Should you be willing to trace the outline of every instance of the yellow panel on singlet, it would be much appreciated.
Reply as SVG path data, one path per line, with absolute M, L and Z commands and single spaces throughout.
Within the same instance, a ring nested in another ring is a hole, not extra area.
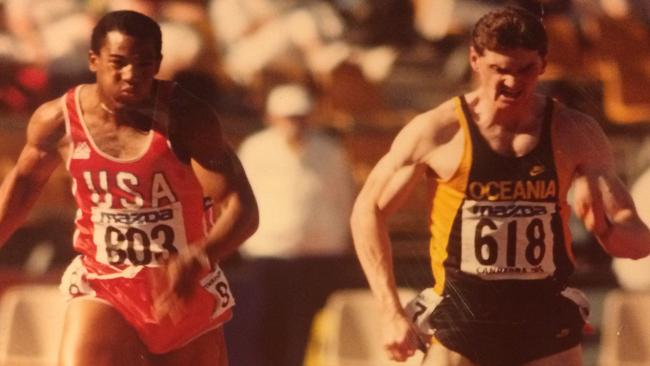
M 566 192 L 566 187 L 561 187 L 556 170 L 554 153 L 551 142 L 551 130 L 553 102 L 548 99 L 542 128 L 536 145 L 530 152 L 520 157 L 499 155 L 490 148 L 471 119 L 468 106 L 462 96 L 455 99 L 459 123 L 464 137 L 464 147 L 461 162 L 457 170 L 449 180 L 437 180 L 433 196 L 430 227 L 431 235 L 430 248 L 431 264 L 435 282 L 434 290 L 441 295 L 452 278 L 459 281 L 469 278 L 484 280 L 541 280 L 553 277 L 563 282 L 573 270 L 573 257 L 568 230 L 568 207 L 563 196 Z
M 463 134 L 464 145 L 462 158 L 458 168 L 451 178 L 446 181 L 438 181 L 434 194 L 431 216 L 430 230 L 431 234 L 430 252 L 432 269 L 436 282 L 434 289 L 438 294 L 442 293 L 445 280 L 445 273 L 443 265 L 448 256 L 447 247 L 454 219 L 463 201 L 466 188 L 472 163 L 472 146 L 468 128 L 468 122 L 462 109 L 460 98 L 454 99 L 456 111 Z

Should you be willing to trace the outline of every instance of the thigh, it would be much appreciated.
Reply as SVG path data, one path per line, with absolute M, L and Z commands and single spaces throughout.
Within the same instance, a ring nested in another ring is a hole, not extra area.
M 441 344 L 435 343 L 430 346 L 426 354 L 422 363 L 422 366 L 476 366 L 472 362 L 458 353 L 448 349 Z
M 162 355 L 150 355 L 151 364 L 157 366 L 184 366 L 188 365 L 197 366 L 228 366 L 228 360 L 223 327 L 219 327 L 200 336 L 181 348 Z
M 83 366 L 87 365 L 106 366 L 116 365 L 133 366 L 149 366 L 147 359 L 147 350 L 135 331 L 113 307 L 106 303 L 89 298 L 78 298 L 71 301 L 66 311 L 63 335 L 59 355 L 59 365 L 64 366 Z
M 582 366 L 582 348 L 580 344 L 567 350 L 526 363 L 522 366 L 552 366 L 556 365 L 571 366 Z

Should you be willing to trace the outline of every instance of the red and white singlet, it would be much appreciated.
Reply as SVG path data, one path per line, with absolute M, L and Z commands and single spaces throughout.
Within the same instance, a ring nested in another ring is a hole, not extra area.
M 210 271 L 202 273 L 182 318 L 172 320 L 168 315 L 158 319 L 153 313 L 152 282 L 151 272 L 173 254 L 184 250 L 203 239 L 207 230 L 202 189 L 191 167 L 178 159 L 170 147 L 164 128 L 152 128 L 148 133 L 148 145 L 137 157 L 126 159 L 115 158 L 101 151 L 94 142 L 87 128 L 80 105 L 79 96 L 82 85 L 72 89 L 63 97 L 67 134 L 70 139 L 70 151 L 67 164 L 72 180 L 72 189 L 78 209 L 75 221 L 74 247 L 80 254 L 67 269 L 60 287 L 73 297 L 92 296 L 106 301 L 116 308 L 136 330 L 151 352 L 164 353 L 180 347 L 200 335 L 219 326 L 230 318 L 234 300 L 222 270 L 215 263 Z M 172 86 L 159 81 L 158 105 L 165 105 Z M 163 126 L 163 121 L 154 117 L 154 126 Z

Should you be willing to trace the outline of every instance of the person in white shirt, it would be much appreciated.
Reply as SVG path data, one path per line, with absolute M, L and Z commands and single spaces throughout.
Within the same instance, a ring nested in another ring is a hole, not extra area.
M 296 84 L 283 84 L 272 89 L 267 98 L 265 111 L 267 127 L 245 139 L 240 146 L 238 153 L 251 184 L 259 206 L 260 222 L 257 233 L 246 241 L 239 251 L 246 262 L 241 266 L 243 274 L 241 292 L 237 306 L 243 315 L 233 321 L 233 329 L 241 333 L 245 347 L 237 347 L 237 335 L 233 335 L 233 344 L 229 351 L 234 364 L 293 366 L 301 365 L 313 315 L 323 304 L 327 296 L 340 285 L 346 254 L 353 259 L 348 221 L 356 192 L 350 166 L 343 146 L 337 139 L 311 124 L 309 120 L 314 108 L 314 99 L 306 87 Z M 253 335 L 244 333 L 241 329 L 253 329 Z
M 304 87 L 294 84 L 276 87 L 269 95 L 266 112 L 268 127 L 246 139 L 239 148 L 239 155 L 247 172 L 251 175 L 251 184 L 259 202 L 262 218 L 257 234 L 251 237 L 242 248 L 242 253 L 248 257 L 271 257 L 287 259 L 308 256 L 340 255 L 350 248 L 348 221 L 354 194 L 351 170 L 343 148 L 336 139 L 317 129 L 310 127 L 308 117 L 314 103 Z

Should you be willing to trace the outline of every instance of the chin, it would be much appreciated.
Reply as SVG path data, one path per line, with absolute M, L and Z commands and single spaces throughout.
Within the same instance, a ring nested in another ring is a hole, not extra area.
M 521 103 L 518 99 L 508 99 L 498 98 L 495 104 L 498 109 L 506 109 L 510 108 L 515 107 Z
M 124 108 L 133 107 L 138 106 L 138 105 L 143 103 L 146 99 L 145 97 L 127 96 L 121 96 L 114 99 L 117 107 L 118 106 Z

